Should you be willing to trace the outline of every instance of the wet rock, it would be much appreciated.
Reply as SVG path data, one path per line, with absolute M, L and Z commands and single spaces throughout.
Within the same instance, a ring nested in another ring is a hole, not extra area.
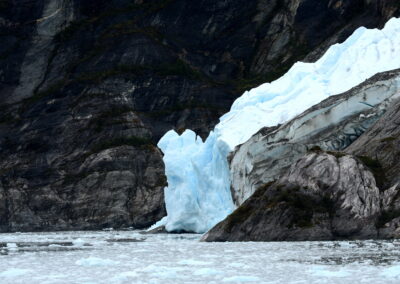
M 375 238 L 379 235 L 376 223 L 381 210 L 380 199 L 380 194 L 373 175 L 361 161 L 350 155 L 339 157 L 322 152 L 308 154 L 296 162 L 279 180 L 270 183 L 260 188 L 234 212 L 223 221 L 210 230 L 203 238 L 204 241 L 298 241 L 348 239 L 364 239 Z
M 380 228 L 379 235 L 381 238 L 388 239 L 399 239 L 400 237 L 400 218 L 398 217 L 391 220 L 385 224 Z
M 382 210 L 379 225 L 382 228 L 381 233 L 382 238 L 399 238 L 398 219 L 400 216 L 400 198 L 399 194 L 400 188 L 400 178 L 399 174 L 400 166 L 400 100 L 394 102 L 382 118 L 370 128 L 357 140 L 345 150 L 347 152 L 356 155 L 369 167 L 383 192 L 381 198 Z
M 374 161 L 378 162 L 382 169 L 384 176 L 380 176 L 382 185 L 382 189 L 388 189 L 394 185 L 400 184 L 400 175 L 399 177 L 400 166 L 400 100 L 392 102 L 391 106 L 381 119 L 370 128 L 358 139 L 346 149 L 346 152 L 355 155 L 365 157 L 366 161 L 372 163 L 370 167 L 374 167 L 373 163 Z

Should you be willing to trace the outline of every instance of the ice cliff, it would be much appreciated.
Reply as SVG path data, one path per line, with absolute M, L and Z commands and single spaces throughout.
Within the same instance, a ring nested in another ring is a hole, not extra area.
M 284 123 L 314 105 L 331 96 L 345 92 L 358 85 L 377 73 L 400 68 L 400 19 L 392 18 L 382 30 L 359 28 L 344 43 L 334 45 L 315 63 L 297 63 L 281 78 L 271 83 L 264 84 L 245 93 L 235 101 L 230 111 L 220 118 L 220 122 L 206 140 L 202 141 L 194 132 L 187 130 L 180 136 L 174 131 L 168 131 L 158 144 L 164 154 L 168 186 L 165 190 L 165 199 L 168 216 L 161 220 L 157 225 L 165 225 L 167 231 L 188 231 L 200 233 L 205 232 L 228 215 L 234 208 L 230 188 L 230 177 L 227 156 L 237 146 L 245 142 L 261 128 Z

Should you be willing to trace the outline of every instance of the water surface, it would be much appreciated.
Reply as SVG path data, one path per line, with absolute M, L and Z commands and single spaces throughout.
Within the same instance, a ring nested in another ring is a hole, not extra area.
M 143 235 L 136 231 L 99 231 L 95 232 L 20 233 L 8 234 L 0 234 L 0 283 L 220 283 L 400 283 L 400 241 L 309 242 L 247 243 L 205 243 L 199 242 L 200 235 Z

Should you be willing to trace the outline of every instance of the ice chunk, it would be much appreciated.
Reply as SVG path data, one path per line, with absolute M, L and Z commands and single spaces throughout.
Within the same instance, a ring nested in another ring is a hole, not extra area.
M 138 277 L 140 276 L 137 272 L 133 271 L 128 271 L 120 273 L 112 278 L 112 282 L 115 283 L 126 283 L 133 280 L 133 279 Z
M 15 243 L 7 243 L 7 248 L 12 249 L 16 249 L 17 248 L 17 244 Z
M 194 271 L 193 274 L 197 276 L 206 276 L 219 275 L 223 274 L 223 272 L 212 268 L 201 268 Z
M 88 267 L 93 266 L 109 266 L 116 265 L 119 263 L 117 262 L 112 260 L 95 257 L 90 257 L 82 259 L 81 259 L 77 261 L 76 262 L 77 265 L 86 266 Z
M 182 278 L 186 277 L 181 273 L 185 270 L 183 268 L 179 267 L 161 266 L 152 264 L 141 270 L 144 272 L 149 273 L 152 277 L 166 279 L 173 279 Z
M 4 271 L 0 272 L 0 278 L 11 278 L 18 277 L 31 272 L 31 270 L 27 269 L 11 268 Z
M 391 267 L 385 267 L 382 272 L 381 271 L 382 276 L 387 277 L 393 279 L 399 279 L 400 281 L 400 265 L 395 265 Z
M 250 282 L 255 282 L 260 283 L 260 279 L 258 277 L 252 276 L 235 276 L 231 277 L 227 277 L 222 280 L 222 282 L 233 282 L 237 283 Z
M 400 68 L 400 19 L 393 18 L 386 25 L 383 30 L 359 28 L 344 43 L 334 45 L 315 63 L 297 63 L 281 78 L 271 83 L 264 84 L 245 93 L 234 102 L 230 111 L 220 118 L 220 122 L 204 143 L 194 132 L 187 130 L 181 136 L 171 130 L 161 139 L 158 145 L 164 154 L 168 186 L 165 190 L 165 201 L 168 215 L 161 223 L 165 226 L 167 231 L 186 231 L 203 233 L 222 220 L 234 209 L 230 189 L 230 179 L 227 156 L 236 146 L 246 141 L 262 127 L 276 125 L 287 121 L 330 96 L 344 92 L 359 84 L 378 73 L 394 69 Z
M 230 192 L 229 186 L 226 182 L 229 178 L 229 172 L 226 171 L 227 167 L 226 155 L 230 152 L 225 143 L 220 143 L 212 138 L 217 136 L 210 135 L 209 139 L 204 143 L 193 131 L 187 130 L 180 137 L 176 132 L 172 131 L 168 132 L 159 142 L 159 146 L 165 154 L 164 159 L 169 187 L 165 189 L 165 200 L 168 216 L 164 221 L 167 231 L 187 231 L 200 233 L 206 231 L 222 219 L 234 209 Z
M 208 262 L 202 261 L 191 259 L 186 259 L 188 260 L 183 260 L 178 262 L 178 264 L 180 264 L 192 266 L 201 266 L 208 265 L 212 264 L 212 262 Z
M 313 275 L 323 278 L 329 278 L 329 279 L 337 277 L 339 278 L 343 277 L 347 277 L 351 276 L 351 272 L 340 268 L 316 265 L 314 265 L 311 269 Z
M 79 238 L 74 240 L 73 241 L 73 245 L 78 246 L 82 246 L 86 243 L 85 242 L 83 239 Z

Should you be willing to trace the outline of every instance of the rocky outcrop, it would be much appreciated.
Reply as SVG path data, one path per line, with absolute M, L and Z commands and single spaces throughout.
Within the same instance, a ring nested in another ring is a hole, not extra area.
M 400 186 L 400 174 L 399 176 L 400 167 L 400 101 L 396 101 L 382 118 L 358 139 L 346 149 L 346 152 L 360 157 L 373 173 L 381 189 L 385 190 L 382 199 L 382 213 L 380 223 L 382 228 L 380 233 L 382 237 L 391 238 L 399 237 L 400 229 L 400 200 L 399 196 Z
M 343 144 L 343 151 L 324 151 L 319 147 L 310 148 L 307 153 L 296 162 L 292 161 L 292 165 L 281 172 L 277 179 L 261 186 L 234 212 L 211 230 L 202 238 L 206 241 L 263 241 L 361 239 L 376 238 L 383 239 L 400 238 L 400 200 L 399 195 L 400 185 L 398 172 L 400 168 L 399 149 L 399 136 L 400 107 L 399 92 L 397 89 L 384 108 L 370 107 L 376 115 L 378 110 L 385 110 L 371 126 L 363 130 L 363 134 L 353 142 Z M 349 115 L 347 120 L 331 127 L 326 131 L 320 131 L 320 136 L 310 136 L 317 144 L 324 146 L 316 138 L 335 133 L 341 127 L 354 123 L 354 117 Z M 367 95 L 369 92 L 364 88 L 374 81 L 380 87 L 382 82 L 378 78 L 386 80 L 398 71 L 383 74 L 355 89 Z M 307 111 L 308 114 L 329 105 L 327 100 Z M 344 97 L 338 96 L 337 107 Z M 378 92 L 379 96 L 385 97 L 385 92 Z M 363 114 L 362 119 L 371 115 Z M 264 167 L 264 171 L 269 171 L 269 167 Z M 270 132 L 277 129 L 266 129 Z M 354 89 L 347 94 L 354 93 Z M 273 161 L 269 164 L 274 165 Z
M 388 110 L 381 119 L 370 128 L 358 139 L 348 147 L 346 148 L 346 152 L 354 155 L 368 157 L 372 160 L 378 160 L 384 174 L 381 178 L 382 188 L 386 189 L 396 184 L 400 184 L 400 133 L 400 101 L 393 102 Z M 397 94 L 400 96 L 400 89 Z
M 331 43 L 344 40 L 353 30 L 361 25 L 369 27 L 381 26 L 391 17 L 399 14 L 397 1 L 344 0 L 338 1 L 296 0 L 252 1 L 242 0 L 226 1 L 204 0 L 194 3 L 182 0 L 116 1 L 68 0 L 13 1 L 1 0 L 0 5 L 0 169 L 0 231 L 90 229 L 128 226 L 143 227 L 156 221 L 165 214 L 163 199 L 165 180 L 161 152 L 153 145 L 167 130 L 191 128 L 204 137 L 242 91 L 258 84 L 278 77 L 299 59 L 315 60 Z
M 361 160 L 350 155 L 318 153 L 309 153 L 295 163 L 278 181 L 269 183 L 259 189 L 233 213 L 207 233 L 202 239 L 206 241 L 296 241 L 319 240 L 358 239 L 368 239 L 388 236 L 390 230 L 393 236 L 400 237 L 399 233 L 388 229 L 384 236 L 379 234 L 379 224 L 381 216 L 381 199 L 384 195 L 377 187 L 374 176 Z M 397 223 L 393 227 L 398 227 Z
M 237 147 L 230 157 L 231 187 L 235 203 L 239 205 L 254 193 L 256 189 L 264 184 L 277 179 L 296 161 L 311 149 L 316 148 L 328 151 L 342 151 L 352 143 L 376 122 L 396 100 L 400 98 L 400 70 L 394 70 L 377 75 L 358 86 L 343 94 L 330 97 L 319 104 L 311 108 L 283 125 L 277 127 L 262 129 L 245 143 Z

